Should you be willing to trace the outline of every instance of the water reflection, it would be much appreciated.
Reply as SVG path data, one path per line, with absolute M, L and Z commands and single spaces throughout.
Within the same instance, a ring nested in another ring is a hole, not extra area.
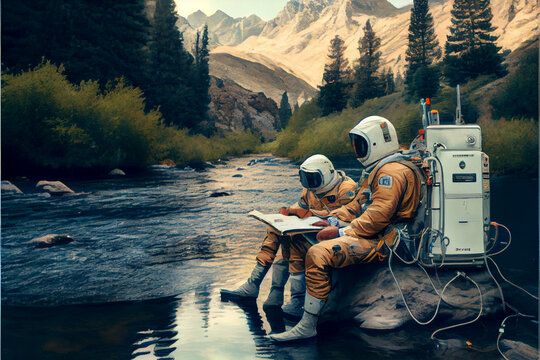
M 497 359 L 495 352 L 477 353 L 463 348 L 463 339 L 470 339 L 484 349 L 494 344 L 500 319 L 489 319 L 444 335 L 446 340 L 438 344 L 428 340 L 433 329 L 411 326 L 392 332 L 371 332 L 359 330 L 354 324 L 325 324 L 319 327 L 319 338 L 299 343 L 275 345 L 266 337 L 271 331 L 280 332 L 293 325 L 282 318 L 281 310 L 263 312 L 261 307 L 270 289 L 270 276 L 262 282 L 259 301 L 250 303 L 221 302 L 218 289 L 235 287 L 245 280 L 254 265 L 254 258 L 265 232 L 265 227 L 244 215 L 252 209 L 269 212 L 298 198 L 300 192 L 297 177 L 297 165 L 281 158 L 247 167 L 250 158 L 239 158 L 203 173 L 171 169 L 159 169 L 154 175 L 138 178 L 80 181 L 67 184 L 77 191 L 88 191 L 86 196 L 49 200 L 30 195 L 2 201 L 2 359 L 245 359 L 262 358 L 303 360 L 312 359 Z M 538 272 L 538 229 L 524 224 L 538 224 L 537 180 L 501 178 L 493 181 L 492 219 L 505 223 L 513 230 L 515 243 L 501 258 L 501 265 L 507 275 L 534 292 Z M 77 241 L 63 247 L 38 249 L 28 246 L 27 241 L 39 234 L 69 232 Z M 525 311 L 530 311 L 531 303 L 518 293 L 510 293 L 509 298 Z M 335 163 L 356 179 L 360 175 L 355 163 Z M 511 186 L 533 195 L 517 199 L 513 193 L 504 191 Z M 231 196 L 211 198 L 210 194 L 217 191 L 229 192 Z M 107 302 L 101 306 L 88 303 Z M 67 305 L 80 302 L 87 305 Z
M 22 307 L 2 307 L 2 359 L 125 359 L 130 358 L 134 343 L 138 342 L 138 333 L 150 329 L 165 329 L 172 321 L 173 309 L 181 300 L 172 298 L 168 298 L 142 302 L 90 305 L 80 305 L 44 308 Z

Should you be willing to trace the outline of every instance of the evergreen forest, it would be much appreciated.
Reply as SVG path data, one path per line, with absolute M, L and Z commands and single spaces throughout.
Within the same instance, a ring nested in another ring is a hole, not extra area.
M 5 174 L 24 174 L 47 171 L 93 171 L 118 167 L 137 169 L 168 158 L 179 164 L 192 164 L 252 150 L 260 141 L 252 134 L 215 134 L 208 116 L 209 94 L 208 27 L 198 32 L 195 49 L 185 49 L 182 35 L 176 26 L 177 18 L 174 0 L 155 0 L 155 8 L 145 7 L 145 0 L 92 1 L 88 0 L 7 0 L 2 2 L 2 169 Z M 223 147 L 226 136 L 248 139 Z
M 113 2 L 98 0 L 4 0 L 2 5 L 2 169 L 5 175 L 23 175 L 55 171 L 72 173 L 106 171 L 116 167 L 138 169 L 170 159 L 176 164 L 198 166 L 206 161 L 260 150 L 300 160 L 316 152 L 338 157 L 351 154 L 347 133 L 362 118 L 375 114 L 386 117 L 395 124 L 401 142 L 405 145 L 415 137 L 420 126 L 419 100 L 431 97 L 433 106 L 439 110 L 443 122 L 452 122 L 455 111 L 455 85 L 462 85 L 463 121 L 482 125 L 486 152 L 492 156 L 499 172 L 534 172 L 538 165 L 538 39 L 529 41 L 512 53 L 498 46 L 492 23 L 493 15 L 489 0 L 452 0 L 451 23 L 444 45 L 437 40 L 428 0 L 414 0 L 410 15 L 404 73 L 395 73 L 383 64 L 380 38 L 369 20 L 361 24 L 356 59 L 350 61 L 345 57 L 346 43 L 337 33 L 328 45 L 327 59 L 317 97 L 291 110 L 287 91 L 282 92 L 276 141 L 261 145 L 260 134 L 218 132 L 209 116 L 209 34 L 206 26 L 198 30 L 193 49 L 187 49 L 176 24 L 178 20 L 173 0 L 156 0 L 153 8 L 143 0 L 120 0 Z
M 318 97 L 295 110 L 286 129 L 278 134 L 276 141 L 265 147 L 277 154 L 301 160 L 314 153 L 322 153 L 330 157 L 353 156 L 347 134 L 356 123 L 367 116 L 375 114 L 388 118 L 395 126 L 401 143 L 406 147 L 416 136 L 421 127 L 420 98 L 430 98 L 434 109 L 440 111 L 442 123 L 455 123 L 456 85 L 460 83 L 463 121 L 467 123 L 477 123 L 482 127 L 484 151 L 492 157 L 493 171 L 497 173 L 538 173 L 538 38 L 527 41 L 518 49 L 511 53 L 498 46 L 491 21 L 493 17 L 489 0 L 453 0 L 452 18 L 446 43 L 441 46 L 435 36 L 428 0 L 414 0 L 410 15 L 405 73 L 403 77 L 381 66 L 380 40 L 369 20 L 365 23 L 358 45 L 358 57 L 351 66 L 343 55 L 346 49 L 343 40 L 337 35 L 330 42 L 326 64 Z

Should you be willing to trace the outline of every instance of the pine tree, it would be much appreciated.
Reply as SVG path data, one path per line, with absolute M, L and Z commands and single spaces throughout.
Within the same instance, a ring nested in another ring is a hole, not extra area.
M 428 79 L 424 76 L 415 77 L 416 72 L 421 68 L 423 73 L 434 75 L 438 73 L 431 65 L 435 60 L 441 56 L 441 51 L 434 32 L 433 18 L 429 11 L 428 0 L 414 0 L 414 4 L 411 11 L 408 40 L 409 40 L 406 52 L 406 59 L 407 63 L 406 70 L 405 82 L 407 86 L 407 91 L 410 95 L 423 96 L 419 94 L 429 94 L 428 98 L 436 94 L 432 91 L 426 92 L 425 88 L 436 89 L 440 88 L 438 84 L 439 80 L 430 77 L 431 82 L 436 80 L 437 84 L 429 83 L 422 83 L 419 79 Z
M 404 84 L 404 80 L 403 75 L 399 72 L 398 72 L 395 77 L 394 83 L 395 85 L 395 89 L 401 89 Z
M 333 112 L 339 112 L 346 106 L 347 100 L 347 80 L 349 73 L 348 62 L 344 55 L 345 48 L 343 40 L 337 35 L 330 41 L 329 54 L 330 63 L 325 65 L 323 76 L 323 85 L 319 87 L 320 91 L 318 99 L 318 104 L 321 109 L 323 117 Z
M 438 67 L 434 66 L 422 66 L 415 72 L 411 82 L 409 88 L 415 89 L 414 92 L 415 95 L 420 98 L 432 98 L 437 94 L 440 87 L 440 72 Z
M 445 47 L 444 74 L 452 86 L 469 78 L 474 78 L 481 74 L 494 74 L 501 77 L 507 72 L 502 64 L 503 58 L 499 52 L 501 48 L 496 45 L 497 36 L 491 35 L 495 29 L 490 23 L 493 17 L 489 0 L 454 0 L 450 30 Z
M 209 55 L 208 44 L 209 40 L 208 33 L 208 27 L 206 24 L 203 29 L 202 36 L 199 31 L 197 32 L 194 52 L 195 62 L 195 70 L 193 84 L 195 90 L 197 94 L 197 103 L 194 104 L 198 113 L 198 118 L 195 122 L 199 125 L 197 131 L 202 132 L 207 129 L 202 129 L 199 127 L 203 125 L 206 127 L 211 126 L 207 124 L 208 118 L 208 112 L 210 100 L 209 91 L 210 84 L 209 65 Z
M 109 81 L 122 77 L 130 84 L 139 85 L 144 83 L 144 70 L 146 63 L 146 55 L 144 48 L 147 42 L 148 23 L 143 13 L 145 0 L 120 0 L 112 2 L 85 0 L 76 1 L 68 0 L 7 0 L 2 2 L 3 31 L 2 35 L 3 63 L 13 71 L 17 71 L 37 65 L 44 58 L 58 64 L 63 64 L 66 74 L 71 82 L 78 83 L 83 80 L 98 80 L 103 86 Z
M 42 34 L 45 8 L 46 4 L 42 1 L 20 0 L 4 0 L 1 2 L 2 22 L 1 47 L 2 49 L 2 71 L 18 72 L 22 70 L 27 70 L 40 62 L 45 50 L 46 45 L 39 36 Z
M 394 79 L 394 74 L 391 68 L 388 68 L 388 71 L 385 71 L 384 77 L 384 85 L 385 83 L 384 90 L 384 94 L 387 95 L 394 93 L 396 87 Z
M 198 113 L 193 105 L 197 100 L 197 95 L 190 80 L 193 73 L 193 57 L 183 48 L 183 36 L 176 27 L 177 16 L 173 0 L 157 0 L 155 12 L 152 26 L 151 41 L 149 45 L 150 57 L 150 70 L 152 74 L 145 91 L 149 106 L 159 108 L 167 124 L 182 127 L 192 128 L 196 125 L 195 121 L 198 117 Z
M 285 91 L 282 95 L 281 101 L 280 102 L 279 113 L 280 127 L 278 128 L 282 129 L 286 128 L 290 119 L 292 115 L 291 107 L 290 106 L 287 91 Z
M 359 42 L 359 47 L 360 57 L 355 68 L 355 81 L 352 93 L 351 102 L 351 106 L 356 107 L 360 106 L 365 100 L 377 97 L 384 94 L 383 84 L 378 73 L 380 62 L 381 52 L 379 51 L 380 45 L 380 38 L 377 37 L 368 19 L 364 29 L 364 35 Z

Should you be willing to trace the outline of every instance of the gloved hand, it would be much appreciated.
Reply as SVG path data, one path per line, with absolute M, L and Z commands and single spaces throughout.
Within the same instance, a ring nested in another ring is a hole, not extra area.
M 320 231 L 317 235 L 316 237 L 318 241 L 328 240 L 332 239 L 337 238 L 340 236 L 339 232 L 339 228 L 336 226 L 328 226 Z
M 330 226 L 338 226 L 339 224 L 339 219 L 336 218 L 332 216 L 331 216 L 326 219 L 322 219 L 312 224 L 314 226 L 321 226 L 325 227 Z
M 318 226 L 325 227 L 330 226 L 329 220 L 328 222 L 326 219 L 321 219 L 316 222 L 310 225 L 314 226 Z
M 280 209 L 280 214 L 287 216 L 292 216 L 294 215 L 300 218 L 304 218 L 308 217 L 312 215 L 311 211 L 305 209 L 299 208 L 283 207 L 281 208 Z
M 288 207 L 281 207 L 279 211 L 280 213 L 281 214 L 285 216 L 294 215 L 290 212 L 290 208 Z

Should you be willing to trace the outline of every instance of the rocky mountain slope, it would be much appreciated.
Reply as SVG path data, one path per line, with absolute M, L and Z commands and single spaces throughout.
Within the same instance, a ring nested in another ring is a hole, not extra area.
M 290 70 L 274 66 L 267 66 L 255 61 L 247 60 L 226 54 L 211 54 L 210 63 L 210 74 L 219 78 L 230 80 L 245 88 L 255 92 L 262 92 L 279 104 L 283 92 L 288 91 L 288 95 L 291 106 L 305 102 L 313 97 L 317 90 L 309 84 L 293 75 Z M 220 10 L 209 17 L 201 11 L 197 11 L 186 18 L 180 16 L 176 24 L 183 35 L 185 48 L 191 51 L 194 47 L 195 40 L 197 31 L 202 31 L 203 26 L 207 23 L 209 31 L 209 46 L 211 50 L 223 44 L 228 45 L 235 45 L 240 43 L 250 36 L 257 36 L 267 27 L 267 23 L 254 15 L 242 18 L 232 18 Z
M 259 35 L 250 37 L 236 46 L 219 46 L 212 51 L 213 54 L 228 54 L 241 59 L 260 63 L 271 69 L 280 68 L 316 87 L 321 81 L 330 41 L 337 34 L 345 40 L 347 49 L 345 54 L 351 62 L 358 58 L 358 40 L 363 34 L 362 28 L 368 19 L 372 22 L 374 30 L 381 39 L 382 66 L 392 68 L 396 73 L 404 70 L 410 12 L 406 9 L 397 9 L 385 0 L 291 0 L 275 18 L 267 23 Z M 536 1 L 531 0 L 492 0 L 493 24 L 497 29 L 494 33 L 499 36 L 498 44 L 505 49 L 514 50 L 524 41 L 536 36 L 538 30 Z M 435 31 L 442 47 L 445 43 L 451 16 L 452 0 L 432 2 L 431 9 L 435 24 Z M 236 78 L 239 74 L 230 74 L 231 78 Z
M 278 106 L 273 100 L 268 98 L 262 93 L 256 93 L 243 88 L 231 80 L 212 77 L 209 91 L 211 99 L 209 112 L 210 118 L 214 121 L 216 128 L 224 130 L 243 131 L 250 129 L 260 132 L 263 138 L 266 140 L 273 138 L 275 129 L 279 126 Z
M 261 92 L 278 103 L 280 103 L 283 92 L 287 91 L 289 100 L 292 108 L 297 103 L 300 105 L 311 98 L 316 94 L 317 90 L 304 81 L 296 77 L 283 69 L 278 67 L 270 68 L 260 63 L 238 58 L 228 54 L 220 53 L 210 54 L 210 73 L 218 78 L 231 80 L 243 87 L 251 90 L 255 92 Z

